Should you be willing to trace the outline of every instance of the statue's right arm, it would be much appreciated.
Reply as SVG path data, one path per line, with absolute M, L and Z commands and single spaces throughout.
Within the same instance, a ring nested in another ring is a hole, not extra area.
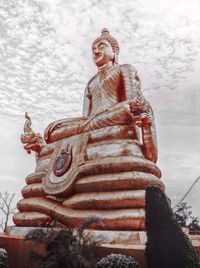
M 87 120 L 87 116 L 90 114 L 91 106 L 90 100 L 88 92 L 88 84 L 85 90 L 84 100 L 83 111 L 83 115 L 82 117 L 74 118 L 67 118 L 59 120 L 53 122 L 45 129 L 44 136 L 46 142 L 49 143 L 63 138 L 68 137 L 72 135 L 79 134 L 79 133 L 85 124 L 81 124 Z
M 79 127 L 82 121 L 84 121 L 88 118 L 82 117 L 78 117 L 76 118 L 69 118 L 58 120 L 52 123 L 45 129 L 44 134 L 44 138 L 46 142 L 46 143 L 50 143 L 56 141 L 79 133 Z

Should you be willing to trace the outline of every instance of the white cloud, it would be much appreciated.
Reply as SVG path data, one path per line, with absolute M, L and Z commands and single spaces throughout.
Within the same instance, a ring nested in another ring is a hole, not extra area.
M 200 18 L 198 13 L 200 9 L 200 2 L 196 0 L 190 1 L 155 0 L 151 1 L 145 0 L 109 1 L 103 0 L 81 1 L 41 0 L 3 0 L 0 4 L 0 57 L 1 61 L 0 72 L 0 118 L 1 130 L 0 134 L 1 158 L 1 188 L 12 185 L 8 183 L 13 178 L 17 179 L 16 190 L 24 183 L 24 178 L 34 170 L 34 160 L 23 152 L 19 139 L 23 126 L 25 110 L 29 112 L 33 121 L 33 129 L 42 133 L 48 124 L 55 120 L 67 117 L 77 116 L 81 115 L 83 94 L 87 82 L 96 70 L 92 63 L 90 47 L 93 40 L 99 35 L 102 28 L 107 26 L 113 36 L 117 38 L 120 44 L 120 63 L 132 63 L 137 69 L 142 81 L 144 95 L 151 101 L 155 112 L 157 125 L 160 151 L 160 165 L 162 169 L 165 182 L 171 195 L 180 196 L 199 173 L 198 163 L 199 155 L 200 101 L 199 82 L 200 38 Z M 177 187 L 180 181 L 184 181 L 182 188 Z

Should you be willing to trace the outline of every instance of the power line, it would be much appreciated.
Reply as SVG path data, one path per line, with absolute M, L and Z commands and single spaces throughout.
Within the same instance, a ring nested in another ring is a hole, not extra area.
M 198 181 L 200 179 L 200 175 L 192 184 L 188 190 L 185 194 L 180 200 L 173 208 L 173 210 L 181 203 L 190 192 L 194 186 Z

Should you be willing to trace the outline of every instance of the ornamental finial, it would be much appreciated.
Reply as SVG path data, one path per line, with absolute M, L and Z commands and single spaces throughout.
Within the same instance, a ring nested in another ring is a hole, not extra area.
M 26 150 L 28 154 L 31 154 L 31 151 L 34 151 L 38 153 L 41 151 L 42 146 L 44 146 L 44 142 L 42 136 L 38 133 L 36 133 L 32 130 L 31 125 L 32 124 L 31 119 L 27 112 L 26 111 L 25 116 L 26 120 L 24 126 L 24 134 L 21 135 L 21 142 L 26 145 L 24 145 L 24 149 Z
M 107 28 L 103 28 L 101 34 L 104 35 L 109 35 L 109 30 Z

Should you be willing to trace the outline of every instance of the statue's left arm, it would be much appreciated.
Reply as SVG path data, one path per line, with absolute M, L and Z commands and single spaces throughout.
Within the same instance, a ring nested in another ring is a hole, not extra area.
M 141 91 L 141 84 L 139 78 L 135 69 L 130 65 L 122 65 L 121 68 L 122 78 L 124 81 L 126 96 L 126 100 L 129 100 L 130 110 L 133 114 L 133 120 L 136 120 L 136 126 L 141 127 L 142 139 L 142 147 L 145 158 L 150 160 L 156 163 L 158 154 L 157 146 L 156 131 L 154 119 L 153 111 L 149 102 L 147 102 L 143 95 Z
M 142 147 L 145 158 L 149 159 L 150 160 L 155 163 L 156 163 L 158 155 L 157 145 L 156 130 L 154 119 L 153 111 L 149 103 L 147 102 L 145 106 L 146 106 L 140 116 L 140 118 L 138 122 L 136 120 L 136 125 L 140 127 L 141 127 L 142 137 Z M 137 107 L 137 102 L 136 104 L 134 103 L 131 108 L 133 111 L 135 108 L 140 108 L 137 110 L 141 111 L 142 110 L 140 105 Z

